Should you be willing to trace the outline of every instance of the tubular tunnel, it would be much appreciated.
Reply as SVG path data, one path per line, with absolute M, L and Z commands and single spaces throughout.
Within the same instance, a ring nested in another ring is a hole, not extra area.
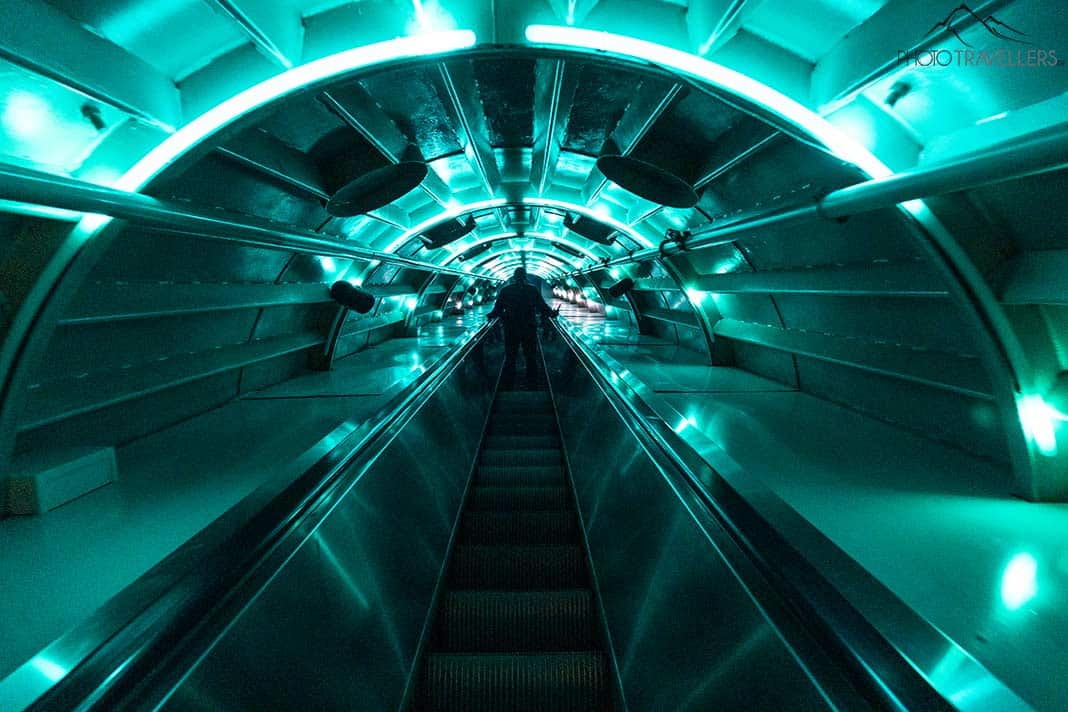
M 504 2 L 27 0 L 0 7 L 0 330 L 0 604 L 0 709 L 687 710 L 883 709 L 1054 710 L 1068 707 L 1063 613 L 1068 580 L 1068 334 L 1064 188 L 1068 155 L 1062 49 L 1068 18 L 1055 1 L 949 3 L 632 0 Z M 543 322 L 528 381 L 500 380 L 503 341 L 489 308 L 519 266 L 560 317 Z

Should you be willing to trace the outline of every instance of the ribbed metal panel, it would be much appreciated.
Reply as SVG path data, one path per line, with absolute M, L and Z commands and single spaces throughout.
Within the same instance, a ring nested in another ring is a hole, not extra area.
M 587 712 L 604 708 L 606 695 L 607 661 L 601 652 L 563 653 L 508 655 L 430 655 L 427 662 L 427 685 L 424 709 L 471 712 L 478 710 L 537 712 Z
M 472 488 L 467 507 L 473 511 L 511 510 L 534 511 L 559 510 L 567 508 L 570 503 L 570 495 L 566 487 L 517 487 L 477 486 Z
M 519 468 L 515 468 L 488 466 L 483 466 L 478 469 L 478 481 L 484 485 L 545 486 L 561 486 L 565 485 L 563 469 L 557 466 L 534 466 Z
M 538 546 L 532 547 L 475 545 L 457 547 L 454 553 L 449 583 L 458 588 L 482 588 L 503 590 L 569 588 L 586 585 L 585 561 L 583 551 L 577 546 Z
M 554 650 L 559 651 L 587 650 L 594 646 L 593 594 L 587 589 L 576 590 L 507 592 L 503 591 L 460 591 L 449 593 L 442 602 L 437 633 L 437 648 L 443 651 L 460 652 L 464 651 L 505 652 Z
M 464 515 L 460 532 L 460 541 L 465 544 L 502 544 L 526 546 L 559 546 L 573 543 L 578 535 L 577 517 L 572 513 L 564 511 L 547 511 L 543 512 L 470 512 Z
M 559 450 L 532 449 L 510 449 L 506 450 L 487 450 L 482 453 L 481 464 L 491 466 L 520 467 L 534 465 L 540 466 L 549 465 L 558 465 L 561 461 L 561 456 Z

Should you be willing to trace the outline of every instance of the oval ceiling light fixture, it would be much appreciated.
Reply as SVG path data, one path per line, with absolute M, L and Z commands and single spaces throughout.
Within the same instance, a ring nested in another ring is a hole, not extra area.
M 476 44 L 477 38 L 472 30 L 452 30 L 398 38 L 349 49 L 311 61 L 273 76 L 227 99 L 183 126 L 153 148 L 109 187 L 119 190 L 137 192 L 189 150 L 234 121 L 250 112 L 297 90 L 309 88 L 333 77 L 388 62 L 437 54 L 445 54 L 470 48 Z M 112 221 L 108 215 L 88 214 L 81 219 L 72 235 L 76 243 L 87 241 Z
M 420 239 L 428 249 L 435 249 L 440 248 L 473 232 L 477 225 L 473 215 L 468 215 L 466 220 L 462 223 L 455 220 L 451 220 L 426 230 L 420 235 Z
M 617 299 L 633 289 L 635 283 L 632 278 L 627 277 L 612 285 L 607 289 L 607 293 L 614 299 Z
M 428 166 L 420 161 L 403 161 L 376 169 L 359 177 L 339 189 L 329 200 L 326 206 L 327 212 L 336 217 L 350 217 L 367 213 L 383 207 L 400 198 L 421 184 L 429 172 Z
M 332 299 L 340 305 L 361 314 L 366 314 L 373 308 L 376 300 L 374 295 L 344 280 L 339 280 L 330 287 L 329 293 Z
M 573 218 L 568 212 L 564 219 L 564 227 L 580 236 L 606 246 L 611 245 L 615 240 L 614 235 L 616 231 L 612 226 L 600 221 L 581 215 L 577 218 Z
M 657 166 L 631 157 L 619 155 L 603 155 L 596 160 L 597 167 L 609 180 L 636 195 L 649 201 L 672 208 L 692 208 L 698 201 L 698 196 L 691 185 L 681 178 Z

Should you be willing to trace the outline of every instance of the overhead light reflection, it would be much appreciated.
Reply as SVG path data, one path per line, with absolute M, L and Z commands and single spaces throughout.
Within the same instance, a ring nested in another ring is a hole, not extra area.
M 674 432 L 678 434 L 689 427 L 696 427 L 697 424 L 695 419 L 691 416 L 687 416 L 681 418 L 678 424 L 673 428 Z
M 1002 575 L 1000 592 L 1002 603 L 1008 610 L 1013 611 L 1018 609 L 1037 595 L 1037 578 L 1038 564 L 1034 557 L 1027 553 L 1021 553 L 1014 556 L 1007 565 Z
M 33 667 L 51 682 L 57 682 L 67 675 L 69 670 L 64 667 L 45 657 L 38 655 L 33 658 L 31 663 Z
M 51 133 L 54 128 L 55 118 L 50 105 L 42 98 L 36 94 L 20 90 L 10 92 L 4 100 L 0 121 L 8 134 L 17 139 L 24 140 Z
M 1018 402 L 1018 410 L 1022 428 L 1026 437 L 1035 444 L 1041 454 L 1048 456 L 1056 456 L 1058 452 L 1056 429 L 1058 422 L 1068 421 L 1068 416 L 1055 408 L 1038 395 L 1028 395 L 1020 398 Z
M 704 300 L 708 294 L 707 292 L 695 289 L 689 288 L 686 291 L 687 296 L 692 304 L 696 306 L 700 305 Z

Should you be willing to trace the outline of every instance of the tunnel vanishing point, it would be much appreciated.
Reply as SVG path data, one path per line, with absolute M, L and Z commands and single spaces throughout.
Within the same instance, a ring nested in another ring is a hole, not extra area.
M 0 587 L 0 710 L 132 709 L 563 710 L 861 709 L 1064 710 L 1068 701 L 1068 293 L 1068 10 L 1056 0 L 269 0 L 10 0 L 0 4 Z M 500 381 L 501 329 L 485 315 L 518 266 L 561 317 L 544 323 L 530 382 Z

